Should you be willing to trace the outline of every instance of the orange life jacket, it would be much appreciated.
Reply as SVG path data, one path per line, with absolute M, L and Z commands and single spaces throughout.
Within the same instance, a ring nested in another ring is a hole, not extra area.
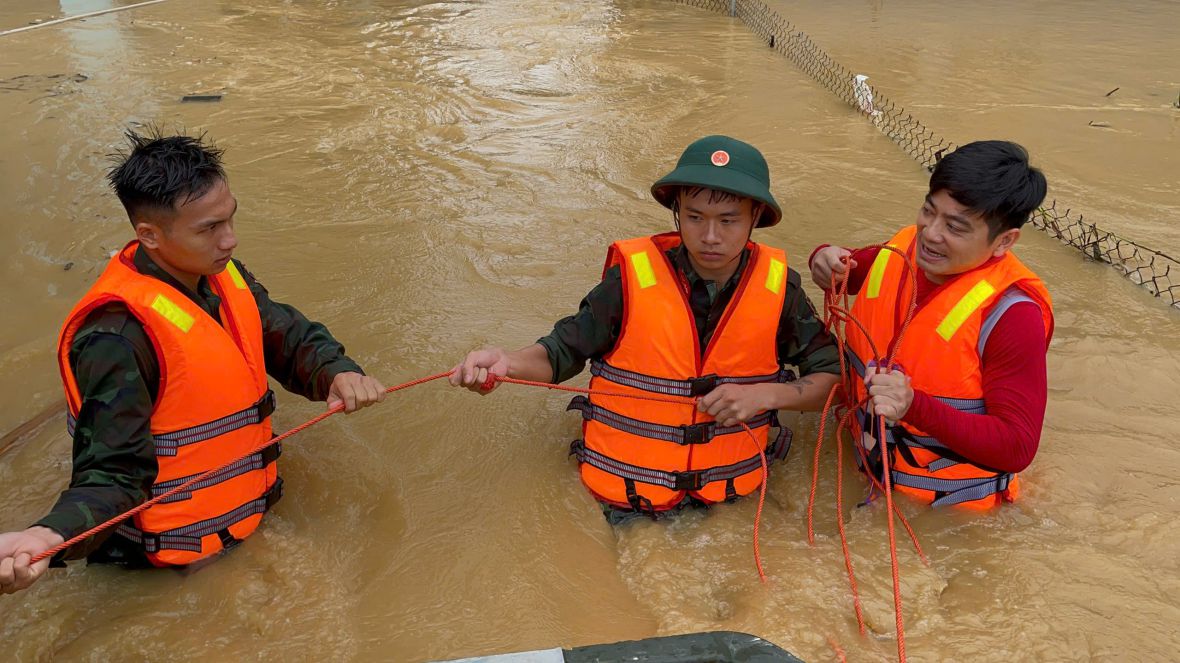
M 917 310 L 893 359 L 911 379 L 913 387 L 965 413 L 984 414 L 981 359 L 988 336 L 1004 312 L 1016 302 L 1031 301 L 1040 307 L 1048 340 L 1053 332 L 1053 319 L 1050 296 L 1039 278 L 1010 251 L 1000 259 L 946 281 Z M 1016 499 L 1020 487 L 1016 474 L 992 470 L 975 464 L 908 423 L 902 422 L 886 431 L 894 487 L 935 506 L 954 505 L 985 508 Z M 891 251 L 881 249 L 857 295 L 851 313 L 866 326 L 872 345 L 855 325 L 848 325 L 849 360 L 861 379 L 854 381 L 857 402 L 866 396 L 863 380 L 866 365 L 874 359 L 873 344 L 882 358 L 888 354 L 911 301 L 914 286 L 904 259 Z M 878 425 L 862 408 L 859 412 L 862 446 L 879 460 Z M 905 251 L 912 261 L 915 257 L 917 226 L 902 229 L 888 244 Z
M 110 302 L 121 302 L 144 326 L 160 365 L 159 390 L 149 422 L 159 471 L 151 492 L 155 496 L 265 444 L 272 437 L 270 415 L 274 409 L 274 394 L 268 387 L 262 344 L 262 328 L 256 302 L 232 260 L 221 273 L 208 277 L 213 291 L 221 298 L 220 324 L 176 288 L 135 270 L 133 259 L 138 243 L 132 242 L 114 256 L 99 279 L 69 314 L 59 337 L 58 359 L 68 405 L 68 425 L 71 436 L 82 401 L 69 360 L 71 344 L 90 312 Z M 185 565 L 216 553 L 254 532 L 267 509 L 281 496 L 281 480 L 277 476 L 277 444 L 236 463 L 185 492 L 154 505 L 118 527 L 118 533 L 142 545 L 149 560 L 157 566 Z
M 718 385 L 778 382 L 783 374 L 777 357 L 776 338 L 786 289 L 787 263 L 783 251 L 751 242 L 749 259 L 736 290 L 703 354 L 682 279 L 664 252 L 681 243 L 677 232 L 616 242 L 609 249 L 604 272 L 617 264 L 621 270 L 624 295 L 624 317 L 618 343 L 604 358 L 592 361 L 591 389 L 641 395 L 703 396 Z M 747 422 L 757 441 L 753 444 L 740 425 L 722 427 L 694 406 L 613 396 L 575 397 L 569 408 L 582 411 L 584 440 L 575 441 L 571 451 L 579 459 L 582 482 L 601 502 L 647 512 L 670 510 L 690 495 L 708 504 L 754 492 L 763 480 L 759 450 L 766 448 L 769 460 L 785 457 L 790 445 L 790 430 L 782 427 L 774 443 L 767 449 L 769 426 L 780 427 L 774 412 L 762 412 Z

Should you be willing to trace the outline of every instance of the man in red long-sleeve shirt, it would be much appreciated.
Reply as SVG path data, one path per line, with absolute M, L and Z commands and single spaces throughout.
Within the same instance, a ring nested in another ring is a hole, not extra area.
M 857 295 L 852 313 L 868 327 L 868 337 L 849 324 L 850 359 L 865 381 L 857 396 L 869 399 L 861 420 L 870 436 L 861 439 L 872 460 L 880 430 L 871 417 L 880 414 L 892 425 L 887 432 L 894 484 L 936 506 L 954 504 L 986 507 L 1014 499 L 1018 490 L 1015 473 L 1027 468 L 1037 451 L 1047 399 L 1046 354 L 1053 323 L 1050 299 L 1039 279 L 1011 253 L 1025 222 L 1045 197 L 1047 183 L 1040 171 L 1029 166 L 1027 153 L 1017 144 L 1001 141 L 981 141 L 961 147 L 937 164 L 915 226 L 904 229 L 888 243 L 909 256 L 916 269 L 916 282 L 911 282 L 908 268 L 895 252 L 874 247 L 852 250 L 821 244 L 809 260 L 813 280 L 824 290 L 848 278 L 848 291 Z M 913 293 L 918 304 L 912 323 L 899 348 L 893 346 Z M 893 349 L 899 370 L 874 369 L 871 361 L 886 356 Z

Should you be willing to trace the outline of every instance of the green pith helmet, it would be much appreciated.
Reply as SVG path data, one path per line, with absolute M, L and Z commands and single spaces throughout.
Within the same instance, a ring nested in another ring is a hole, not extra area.
M 768 165 L 760 152 L 750 144 L 726 136 L 714 135 L 699 139 L 688 146 L 681 156 L 675 169 L 652 185 L 651 191 L 654 199 L 670 209 L 680 186 L 698 186 L 723 191 L 765 203 L 761 217 L 757 220 L 756 227 L 769 227 L 778 223 L 782 216 L 781 208 L 770 192 Z

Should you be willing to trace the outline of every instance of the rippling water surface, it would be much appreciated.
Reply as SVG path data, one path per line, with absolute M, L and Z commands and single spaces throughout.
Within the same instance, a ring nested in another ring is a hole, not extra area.
M 101 181 L 124 126 L 150 123 L 208 131 L 226 151 L 232 187 L 240 201 L 238 255 L 273 293 L 329 325 L 367 370 L 390 385 L 450 367 L 466 350 L 488 342 L 520 347 L 547 332 L 595 283 L 610 240 L 669 229 L 670 219 L 646 192 L 692 138 L 719 131 L 753 142 L 767 154 L 786 220 L 758 238 L 787 249 L 796 268 L 818 242 L 878 242 L 915 217 L 926 174 L 869 124 L 726 17 L 661 1 L 469 2 L 180 0 L 0 39 L 1 310 L 0 431 L 11 430 L 60 398 L 52 349 L 60 320 L 130 233 L 121 209 Z M 870 626 L 867 639 L 857 635 L 835 525 L 833 452 L 822 456 L 817 546 L 806 544 L 804 518 L 817 416 L 792 414 L 797 447 L 771 477 L 761 539 L 770 586 L 760 586 L 750 555 L 753 500 L 664 522 L 610 529 L 582 488 L 565 446 L 579 428 L 558 394 L 510 386 L 485 399 L 433 384 L 395 395 L 381 407 L 328 421 L 291 441 L 282 460 L 289 492 L 257 536 L 222 561 L 190 575 L 75 566 L 0 604 L 0 641 L 17 660 L 272 659 L 425 660 L 720 629 L 757 633 L 813 661 L 832 660 L 831 638 L 855 660 L 887 660 L 894 655 L 888 552 L 881 507 L 849 508 L 845 516 Z M 908 648 L 914 660 L 1169 660 L 1177 649 L 1179 453 L 1166 434 L 1180 391 L 1178 315 L 1106 268 L 1030 230 L 1019 247 L 1056 297 L 1057 329 L 1049 356 L 1050 400 L 1041 453 L 1028 471 L 1024 501 L 983 517 L 905 507 L 932 562 L 901 551 Z M 1176 4 L 1040 3 L 776 2 L 775 8 L 952 141 L 1001 136 L 1027 144 L 1060 199 L 1150 246 L 1175 247 L 1177 152 Z M 0 458 L 1 529 L 22 528 L 48 509 L 67 480 L 70 444 L 55 420 Z M 0 28 L 126 2 L 9 0 L 0 11 Z M 323 407 L 287 395 L 276 421 L 280 430 L 302 422 Z M 180 104 L 185 94 L 223 94 L 220 104 Z M 860 496 L 859 478 L 848 477 L 848 502 Z

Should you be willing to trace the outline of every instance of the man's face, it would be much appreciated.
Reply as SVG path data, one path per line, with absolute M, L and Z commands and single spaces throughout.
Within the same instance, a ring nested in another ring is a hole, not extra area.
M 237 244 L 233 223 L 238 204 L 226 182 L 220 178 L 205 194 L 179 206 L 169 220 L 152 218 L 136 222 L 137 235 L 142 245 L 154 251 L 155 255 L 169 271 L 197 277 L 216 274 L 225 269 Z
M 916 259 L 917 267 L 922 270 L 932 282 L 941 283 L 949 277 L 969 271 L 987 262 L 990 258 L 1004 255 L 1020 236 L 1020 229 L 1011 229 L 1001 232 L 995 239 L 989 239 L 989 227 L 982 215 L 972 212 L 958 202 L 944 189 L 927 196 L 916 221 L 918 229 Z
M 749 238 L 755 223 L 755 211 L 760 212 L 762 205 L 756 205 L 751 199 L 730 197 L 725 200 L 716 200 L 718 193 L 706 188 L 691 196 L 687 189 L 682 189 L 679 194 L 679 208 L 680 230 L 682 241 L 699 275 L 703 278 L 714 280 L 732 273 Z M 709 202 L 712 196 L 716 202 Z

